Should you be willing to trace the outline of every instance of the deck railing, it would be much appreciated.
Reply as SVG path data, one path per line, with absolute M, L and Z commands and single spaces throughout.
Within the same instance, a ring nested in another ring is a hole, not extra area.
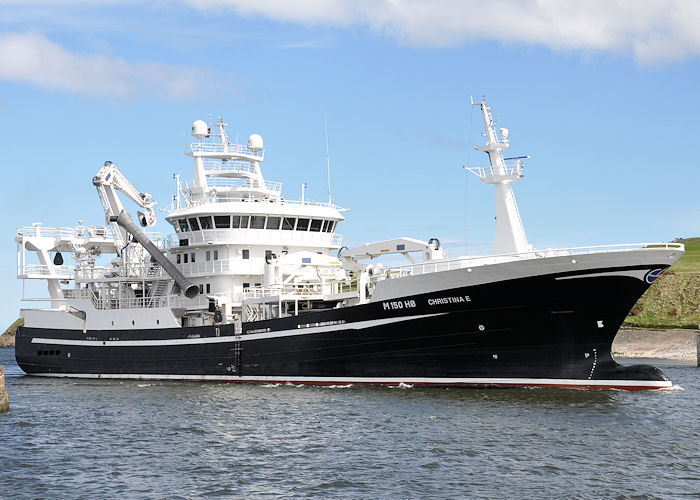
M 636 243 L 632 244 L 622 244 L 535 250 L 526 252 L 486 256 L 463 257 L 398 266 L 392 266 L 388 268 L 392 278 L 410 275 L 415 275 L 488 265 L 549 257 L 585 255 L 589 254 L 646 250 L 671 249 L 684 250 L 684 245 L 680 243 Z

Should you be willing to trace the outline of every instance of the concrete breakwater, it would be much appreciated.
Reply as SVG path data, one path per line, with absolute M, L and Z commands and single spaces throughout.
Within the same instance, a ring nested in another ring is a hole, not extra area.
M 0 365 L 0 413 L 9 412 L 9 394 L 5 389 L 5 385 L 4 366 Z
M 698 363 L 700 355 L 700 332 L 693 330 L 646 330 L 620 329 L 612 345 L 613 355 L 617 357 L 636 358 L 657 358 Z

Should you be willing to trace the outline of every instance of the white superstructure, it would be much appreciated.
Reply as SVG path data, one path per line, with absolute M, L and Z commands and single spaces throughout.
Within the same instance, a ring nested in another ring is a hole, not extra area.
M 181 296 L 180 288 L 115 219 L 124 211 L 119 192 L 136 203 L 145 211 L 138 216 L 142 226 L 155 224 L 154 202 L 149 194 L 136 189 L 112 162 L 106 162 L 93 179 L 110 227 L 45 228 L 39 223 L 18 230 L 18 279 L 47 279 L 51 309 L 23 309 L 23 316 L 56 318 L 66 327 L 117 329 L 146 324 L 154 328 L 170 325 L 194 326 L 211 323 L 217 310 L 223 323 L 239 321 L 244 295 L 261 295 L 260 287 L 274 285 L 273 280 L 280 280 L 286 288 L 292 287 L 295 298 L 308 297 L 299 290 L 312 290 L 315 299 L 337 291 L 340 285 L 350 281 L 350 275 L 342 272 L 339 258 L 331 256 L 341 248 L 342 238 L 336 231 L 343 209 L 332 204 L 306 200 L 287 200 L 281 194 L 281 183 L 264 180 L 260 165 L 264 159 L 263 138 L 257 134 L 250 135 L 246 145 L 231 144 L 222 119 L 210 124 L 198 119 L 191 127 L 195 142 L 185 147 L 185 153 L 194 159 L 193 181 L 183 187 L 178 175 L 173 207 L 165 219 L 174 227 L 175 237 L 162 240 L 150 233 L 169 260 L 192 283 L 198 286 L 200 295 L 191 299 Z M 31 263 L 26 251 L 37 253 L 39 264 Z M 111 254 L 111 261 L 101 265 L 98 257 Z M 73 256 L 73 264 L 64 263 L 64 254 Z M 128 308 L 128 315 L 109 314 Z
M 493 280 L 492 264 L 564 257 L 570 267 L 578 265 L 576 255 L 669 248 L 667 243 L 536 251 L 528 244 L 510 183 L 522 177 L 521 156 L 509 167 L 501 153 L 509 146 L 507 129 L 497 130 L 489 108 L 483 100 L 480 105 L 487 144 L 476 148 L 489 154 L 489 167 L 464 167 L 495 187 L 497 223 L 493 256 L 449 259 L 437 239 L 422 241 L 410 238 L 395 238 L 346 249 L 337 230 L 344 209 L 333 204 L 306 200 L 288 200 L 282 196 L 280 183 L 265 180 L 260 166 L 264 159 L 263 138 L 252 133 L 245 144 L 230 144 L 223 120 L 194 122 L 191 133 L 196 141 L 185 147 L 185 154 L 194 159 L 193 181 L 183 184 L 177 174 L 177 191 L 166 220 L 174 227 L 174 235 L 162 240 L 154 233 L 143 234 L 135 225 L 119 200 L 119 192 L 139 205 L 138 221 L 145 227 L 155 224 L 155 202 L 148 193 L 137 190 L 111 161 L 104 164 L 93 180 L 105 213 L 107 227 L 45 228 L 39 223 L 17 229 L 17 277 L 47 280 L 49 297 L 22 297 L 50 302 L 50 308 L 21 310 L 26 326 L 85 331 L 173 328 L 183 326 L 230 324 L 297 315 L 309 310 L 327 310 L 392 299 L 423 290 L 443 290 L 447 285 L 444 271 L 464 270 L 476 281 L 479 267 Z M 388 254 L 404 254 L 410 265 L 386 267 L 371 259 Z M 64 262 L 63 254 L 73 256 L 70 264 Z M 543 260 L 542 267 L 562 259 Z

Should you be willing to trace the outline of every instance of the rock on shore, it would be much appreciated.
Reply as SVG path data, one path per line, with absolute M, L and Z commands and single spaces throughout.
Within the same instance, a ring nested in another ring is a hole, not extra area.
M 5 379 L 4 366 L 0 366 L 0 413 L 4 413 L 9 411 L 9 395 L 5 389 Z
M 15 335 L 13 334 L 2 334 L 4 335 L 0 335 L 0 348 L 9 347 L 14 347 L 15 345 Z

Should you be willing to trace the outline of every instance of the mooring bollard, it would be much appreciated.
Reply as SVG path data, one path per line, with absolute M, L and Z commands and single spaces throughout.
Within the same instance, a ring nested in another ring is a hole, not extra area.
M 0 365 L 0 413 L 7 412 L 9 411 L 9 394 L 5 389 L 4 366 Z

